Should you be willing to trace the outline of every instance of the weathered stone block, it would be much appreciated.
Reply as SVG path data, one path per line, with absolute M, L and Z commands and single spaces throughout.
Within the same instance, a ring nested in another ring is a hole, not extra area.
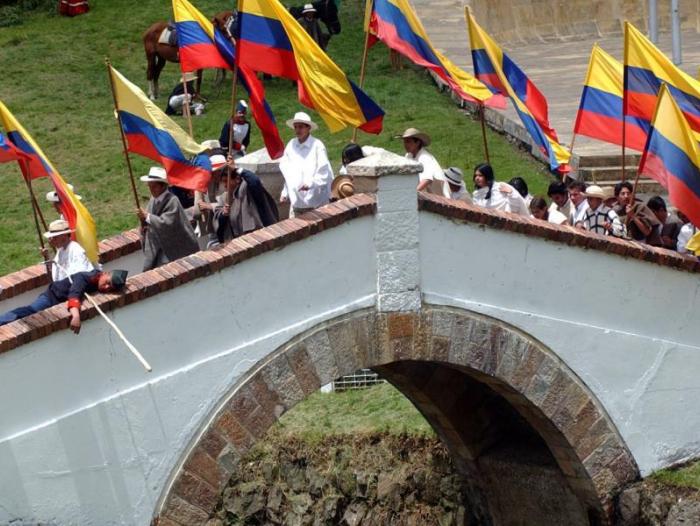
M 202 510 L 213 510 L 218 500 L 218 489 L 211 486 L 194 475 L 186 471 L 182 471 L 174 483 L 171 498 L 178 497 L 185 502 Z
M 289 409 L 304 398 L 304 394 L 289 363 L 285 354 L 280 354 L 265 365 L 261 372 L 264 379 L 270 391 L 275 393 L 276 397 L 265 391 L 261 387 L 261 395 L 268 397 L 266 402 L 271 402 L 276 399 L 282 403 L 285 409 Z
M 378 294 L 378 310 L 382 312 L 398 312 L 419 311 L 421 304 L 421 298 L 419 290 L 413 290 L 405 292 L 397 292 Z
M 319 389 L 321 385 L 320 381 L 312 364 L 304 346 L 302 345 L 295 345 L 287 353 L 290 365 L 304 394 L 307 396 Z
M 414 201 L 412 211 L 389 212 L 381 213 L 376 217 L 375 228 L 375 247 L 378 252 L 386 252 L 400 250 L 417 249 L 419 241 L 419 234 L 418 215 Z
M 229 474 L 225 473 L 214 459 L 199 445 L 192 452 L 185 464 L 184 469 L 196 475 L 208 483 L 213 487 L 218 489 L 221 488 L 226 481 Z
M 316 332 L 308 337 L 305 341 L 306 351 L 319 379 L 321 386 L 330 382 L 339 376 L 334 354 L 331 348 L 327 333 L 325 329 Z
M 404 211 L 409 211 L 417 216 L 417 194 L 414 186 L 406 188 L 385 189 L 377 197 L 377 210 L 379 214 Z
M 241 453 L 246 451 L 254 444 L 254 439 L 232 412 L 224 409 L 217 418 L 214 424 L 214 429 L 221 435 Z
M 392 293 L 418 292 L 419 288 L 419 271 L 420 265 L 418 249 L 410 249 L 379 253 L 377 255 L 377 280 L 378 278 L 377 290 L 380 295 Z
M 356 345 L 354 331 L 347 323 L 330 325 L 327 329 L 328 338 L 340 375 L 348 374 L 352 373 L 364 365 L 360 363 L 356 360 L 356 354 L 354 350 Z

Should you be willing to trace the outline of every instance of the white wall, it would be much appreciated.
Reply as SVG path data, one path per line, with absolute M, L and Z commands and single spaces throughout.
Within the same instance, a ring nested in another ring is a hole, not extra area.
M 0 524 L 14 518 L 80 525 L 147 524 L 166 480 L 190 439 L 212 407 L 247 368 L 297 334 L 329 318 L 374 304 L 376 287 L 375 254 L 372 239 L 373 217 L 363 217 L 167 292 L 115 311 L 113 317 L 153 366 L 153 374 L 145 373 L 100 319 L 87 320 L 79 337 L 66 330 L 0 355 Z
M 700 385 L 700 280 L 698 275 L 674 270 L 656 265 L 471 224 L 458 224 L 438 214 L 420 213 L 421 282 L 424 301 L 473 310 L 513 324 L 551 348 L 587 385 L 604 405 L 639 465 L 642 474 L 698 454 L 700 446 L 700 412 L 696 409 Z

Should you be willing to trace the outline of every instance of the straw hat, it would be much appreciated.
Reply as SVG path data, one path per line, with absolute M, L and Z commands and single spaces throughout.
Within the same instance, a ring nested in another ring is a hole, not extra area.
M 60 199 L 57 192 L 55 191 L 51 191 L 46 194 L 46 200 L 49 202 L 56 203 L 60 201 Z M 74 189 L 74 188 L 72 184 L 67 184 L 67 186 L 73 193 Z M 78 200 L 82 200 L 82 196 L 75 194 L 74 195 Z
M 220 149 L 221 147 L 220 141 L 216 139 L 209 139 L 211 140 L 206 140 L 201 143 L 201 146 L 207 150 Z
M 351 177 L 342 175 L 337 177 L 332 181 L 331 192 L 331 197 L 335 199 L 342 199 L 354 195 L 354 186 Z
M 287 126 L 293 129 L 295 124 L 305 124 L 311 127 L 311 130 L 314 130 L 318 128 L 318 125 L 314 122 L 313 122 L 308 114 L 304 112 L 298 112 L 294 114 L 294 118 L 286 121 Z
M 444 174 L 448 183 L 452 183 L 452 184 L 460 186 L 464 184 L 463 176 L 463 172 L 459 168 L 455 167 L 449 167 L 443 171 Z
M 394 138 L 406 139 L 407 138 L 416 138 L 420 140 L 426 147 L 430 145 L 431 141 L 430 137 L 427 133 L 423 132 L 416 128 L 407 128 L 402 135 L 395 136 Z
M 165 169 L 159 166 L 157 167 L 151 167 L 148 174 L 140 177 L 141 182 L 158 182 L 167 184 L 167 175 Z
M 614 189 L 614 187 L 608 187 L 610 186 L 606 187 L 603 187 L 602 190 L 605 196 L 603 199 L 606 201 L 609 199 L 615 198 Z
M 226 157 L 220 154 L 210 155 L 209 159 L 212 166 L 212 171 L 216 171 L 226 166 Z
M 302 12 L 302 14 L 307 14 L 305 13 L 311 12 L 316 13 L 317 11 L 311 3 L 308 3 L 304 5 Z
M 62 219 L 58 219 L 51 222 L 48 228 L 48 231 L 43 234 L 45 238 L 49 239 L 74 232 L 70 227 L 68 222 Z
M 600 186 L 595 185 L 591 185 L 585 190 L 587 191 L 583 194 L 587 197 L 599 198 L 603 200 L 607 198 L 606 193 Z

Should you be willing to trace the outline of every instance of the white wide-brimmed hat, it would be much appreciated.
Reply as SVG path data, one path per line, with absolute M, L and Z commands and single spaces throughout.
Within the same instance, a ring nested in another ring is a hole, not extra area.
M 48 231 L 43 234 L 45 238 L 49 239 L 74 232 L 70 227 L 68 222 L 62 219 L 58 219 L 51 222 L 48 228 Z
M 46 194 L 46 200 L 53 203 L 56 203 L 60 201 L 60 199 L 57 192 L 55 191 L 51 191 Z M 73 185 L 67 183 L 67 187 L 72 191 L 74 191 L 74 189 Z M 82 200 L 82 196 L 75 194 L 74 195 L 78 200 Z
M 589 185 L 584 194 L 586 197 L 590 197 L 603 199 L 607 199 L 606 193 L 600 186 L 596 185 Z
M 464 185 L 464 179 L 463 173 L 459 168 L 455 167 L 449 167 L 443 171 L 443 172 L 447 180 L 447 182 L 451 183 L 455 185 Z
M 426 133 L 416 128 L 407 128 L 402 135 L 395 136 L 394 138 L 398 138 L 402 139 L 413 138 L 420 139 L 424 146 L 429 146 L 431 142 L 430 136 Z
M 167 176 L 166 172 L 164 168 L 157 166 L 159 167 L 151 167 L 148 174 L 140 177 L 140 180 L 144 182 L 156 182 L 167 183 Z
M 210 155 L 209 159 L 212 167 L 212 171 L 216 171 L 226 166 L 226 157 L 220 154 Z
M 312 131 L 318 128 L 318 125 L 314 122 L 313 122 L 308 114 L 304 112 L 298 112 L 294 114 L 294 118 L 286 121 L 287 126 L 293 129 L 295 124 L 305 124 L 310 126 Z
M 221 147 L 220 141 L 217 139 L 209 139 L 211 140 L 206 140 L 201 143 L 202 144 L 200 145 L 208 150 L 216 149 L 220 149 Z
M 310 12 L 317 12 L 317 11 L 311 3 L 306 3 L 303 8 L 302 13 L 303 14 Z

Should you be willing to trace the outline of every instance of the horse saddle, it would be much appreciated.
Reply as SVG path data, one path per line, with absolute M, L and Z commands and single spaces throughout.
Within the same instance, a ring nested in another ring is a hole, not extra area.
M 162 31 L 158 40 L 158 43 L 161 44 L 173 46 L 177 46 L 177 29 L 173 26 L 168 26 Z

